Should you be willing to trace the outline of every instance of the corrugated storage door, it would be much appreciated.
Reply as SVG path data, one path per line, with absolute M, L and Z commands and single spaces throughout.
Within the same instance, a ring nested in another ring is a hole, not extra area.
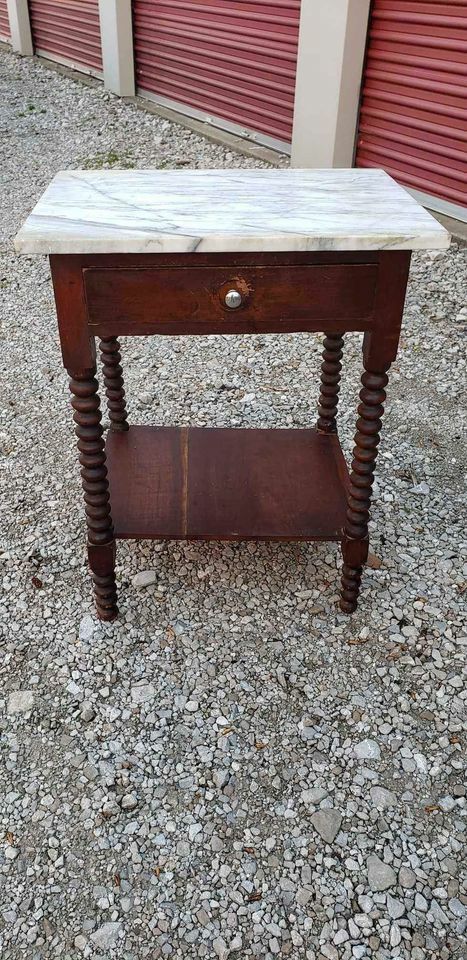
M 0 40 L 10 40 L 10 30 L 8 13 L 7 6 L 7 0 L 0 0 Z
M 405 186 L 438 200 L 432 207 L 467 219 L 467 0 L 453 0 L 444 3 L 421 0 L 374 0 L 371 16 L 366 64 L 364 74 L 356 163 L 360 167 L 382 167 Z
M 50 59 L 70 65 L 79 70 L 100 75 L 102 70 L 102 60 L 98 0 L 29 0 L 29 6 L 33 41 L 35 52 Z
M 136 76 L 139 90 L 150 94 L 161 103 L 184 108 L 184 112 L 205 119 L 206 115 L 217 125 L 228 129 L 257 132 L 261 141 L 291 142 L 300 6 L 299 0 L 201 0 L 133 0 L 133 11 Z

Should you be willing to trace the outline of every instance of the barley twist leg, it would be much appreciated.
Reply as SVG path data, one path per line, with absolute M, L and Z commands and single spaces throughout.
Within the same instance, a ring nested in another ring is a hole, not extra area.
M 115 548 L 111 514 L 105 451 L 97 381 L 94 376 L 78 377 L 69 370 L 74 423 L 81 468 L 81 477 L 84 496 L 88 538 L 88 555 L 93 576 L 95 599 L 98 616 L 104 620 L 113 620 L 117 615 L 117 596 L 115 578 Z
M 343 612 L 350 613 L 356 609 L 361 580 L 362 569 L 368 555 L 368 526 L 373 482 L 385 400 L 386 396 L 385 388 L 389 380 L 386 372 L 367 371 L 363 373 L 354 450 L 347 499 L 347 511 L 343 545 L 343 556 L 342 585 L 340 605 Z
M 123 432 L 129 430 L 125 400 L 125 394 L 119 340 L 115 337 L 101 339 L 99 346 L 103 367 L 104 382 L 111 429 L 115 432 Z
M 322 432 L 329 433 L 335 433 L 337 429 L 336 423 L 340 377 L 342 366 L 343 345 L 344 341 L 341 334 L 329 334 L 324 338 L 323 345 L 320 390 L 320 395 L 318 405 L 318 414 L 317 429 Z

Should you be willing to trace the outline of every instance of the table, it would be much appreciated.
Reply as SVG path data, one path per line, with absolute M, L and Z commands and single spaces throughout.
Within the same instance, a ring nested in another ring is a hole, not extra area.
M 412 197 L 381 170 L 235 170 L 68 171 L 57 174 L 14 241 L 18 253 L 49 253 L 64 365 L 69 375 L 86 513 L 88 552 L 98 616 L 107 621 L 118 616 L 114 543 L 121 538 L 332 540 L 341 542 L 343 559 L 340 607 L 347 614 L 355 610 L 367 554 L 369 511 L 389 369 L 397 353 L 411 249 L 448 247 L 449 235 Z M 283 333 L 325 333 L 316 427 L 307 429 L 225 429 L 130 425 L 126 407 L 119 338 L 127 336 Z M 345 333 L 363 332 L 363 371 L 352 463 L 349 473 L 337 435 L 338 394 Z M 110 427 L 104 438 L 96 370 L 95 338 L 99 338 Z

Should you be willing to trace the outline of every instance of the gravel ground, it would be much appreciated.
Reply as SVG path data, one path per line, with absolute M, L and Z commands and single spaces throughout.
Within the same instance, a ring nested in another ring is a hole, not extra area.
M 126 543 L 118 547 L 121 620 L 103 625 L 94 618 L 84 554 L 84 525 L 67 386 L 61 365 L 48 265 L 44 258 L 15 258 L 11 239 L 50 178 L 59 168 L 86 166 L 260 166 L 107 95 L 2 52 L 0 122 L 2 137 L 1 357 L 2 401 L 0 429 L 3 592 L 0 602 L 2 767 L 0 813 L 0 953 L 2 958 L 271 958 L 282 956 L 311 960 L 467 957 L 465 730 L 465 598 L 467 563 L 462 553 L 465 452 L 461 439 L 465 328 L 465 249 L 454 244 L 448 253 L 414 256 L 400 355 L 392 371 L 372 523 L 373 566 L 365 574 L 359 611 L 347 619 L 336 610 L 339 556 L 333 545 Z M 130 415 L 134 422 L 308 426 L 315 416 L 319 337 L 126 340 L 123 344 Z M 358 337 L 349 337 L 340 425 L 346 450 L 350 451 L 360 364 Z

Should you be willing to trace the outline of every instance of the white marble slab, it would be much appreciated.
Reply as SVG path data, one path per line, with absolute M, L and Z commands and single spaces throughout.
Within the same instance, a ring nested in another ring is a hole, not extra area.
M 350 250 L 445 248 L 449 245 L 449 235 L 430 214 L 384 172 L 376 169 L 300 170 L 296 169 L 226 170 L 131 170 L 67 171 L 57 174 L 17 235 L 15 245 L 18 253 L 147 253 Z

